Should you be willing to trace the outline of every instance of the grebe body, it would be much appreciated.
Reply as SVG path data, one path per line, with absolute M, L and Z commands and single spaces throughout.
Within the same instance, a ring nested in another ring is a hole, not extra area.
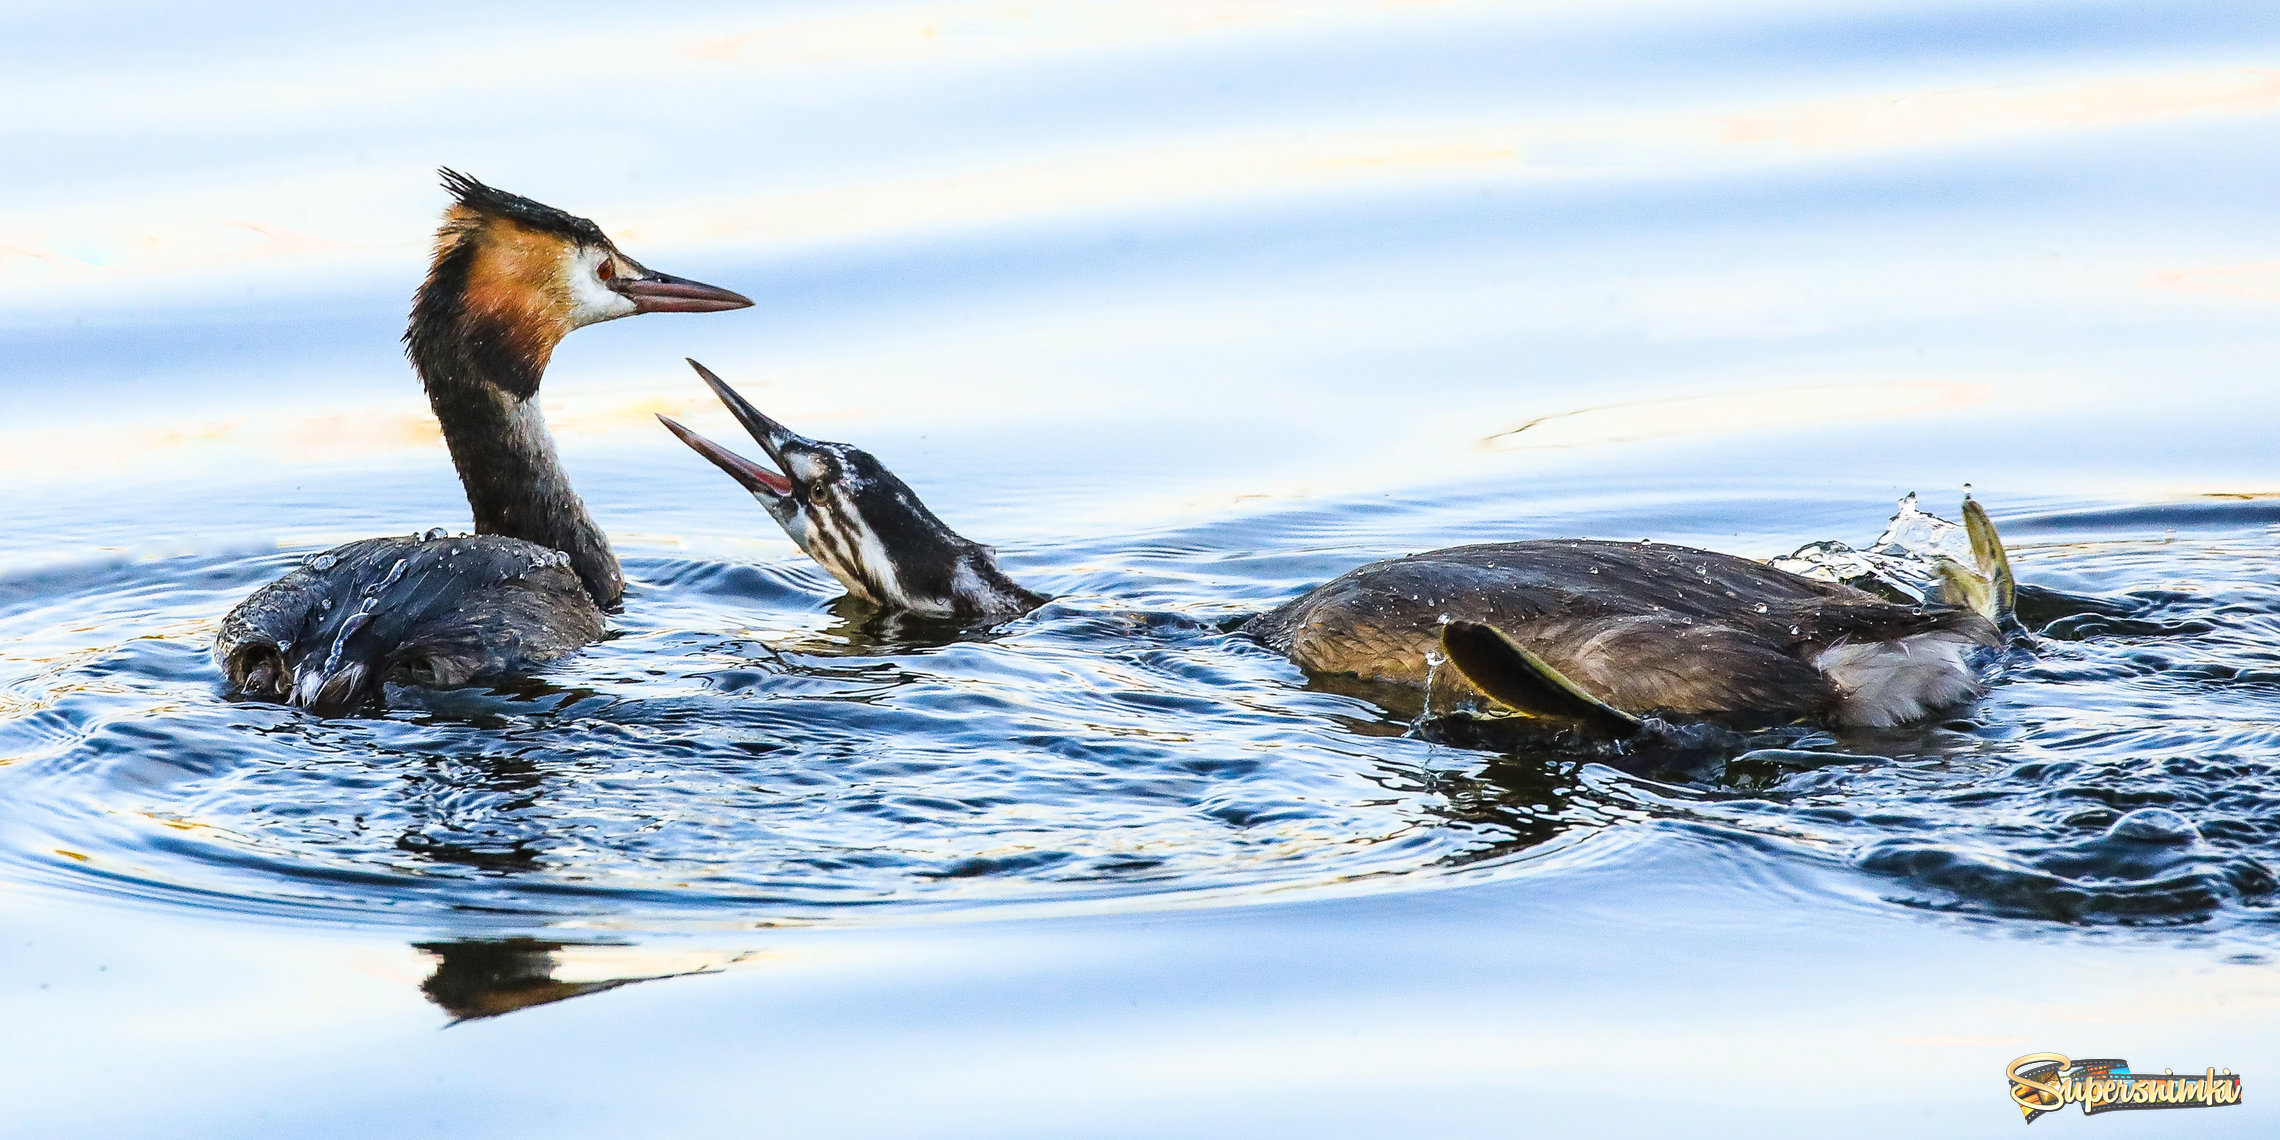
M 469 501 L 477 533 L 455 538 L 419 536 L 362 540 L 327 551 L 253 594 L 225 617 L 213 652 L 234 691 L 249 698 L 281 700 L 327 714 L 349 711 L 378 693 L 383 682 L 446 685 L 527 671 L 597 639 L 623 592 L 623 575 L 606 537 L 571 486 L 536 399 L 550 354 L 565 334 L 586 325 L 648 312 L 705 312 L 747 307 L 751 301 L 729 291 L 649 270 L 620 251 L 593 222 L 446 170 L 443 183 L 453 195 L 404 338 Z
M 1811 580 L 1744 558 L 1681 546 L 1584 540 L 1540 540 L 1456 547 L 1364 565 L 1248 622 L 1242 629 L 1312 672 L 1417 689 L 1441 707 L 1480 695 L 1482 662 L 1445 643 L 1444 629 L 1456 622 L 1492 628 L 1599 701 L 1634 715 L 1658 713 L 1713 720 L 1806 720 L 1849 726 L 1891 726 L 1967 701 L 1979 693 L 1975 658 L 2002 643 L 1994 621 L 1966 607 L 1900 605 L 1848 586 Z

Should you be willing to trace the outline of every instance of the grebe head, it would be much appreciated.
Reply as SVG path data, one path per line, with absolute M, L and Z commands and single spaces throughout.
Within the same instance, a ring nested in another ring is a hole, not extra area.
M 594 222 L 446 169 L 439 173 L 454 198 L 437 236 L 430 271 L 416 298 L 406 341 L 414 361 L 442 364 L 433 351 L 447 344 L 471 356 L 472 369 L 521 398 L 534 393 L 554 346 L 571 330 L 595 323 L 650 312 L 711 312 L 749 307 L 751 300 L 732 291 L 651 270 L 620 251 Z
M 1045 598 L 1016 584 L 997 567 L 992 549 L 961 537 L 935 517 L 906 484 L 866 452 L 851 445 L 807 439 L 761 413 L 703 365 L 689 362 L 765 452 L 777 469 L 744 458 L 664 416 L 658 417 L 669 430 L 747 489 L 781 525 L 789 537 L 856 596 L 874 604 L 960 620 L 1012 617 L 1036 608 Z

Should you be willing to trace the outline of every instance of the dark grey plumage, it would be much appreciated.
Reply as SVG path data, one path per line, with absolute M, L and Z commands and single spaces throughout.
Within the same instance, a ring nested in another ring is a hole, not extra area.
M 451 536 L 361 539 L 323 552 L 249 598 L 225 618 L 214 650 L 233 687 L 248 697 L 289 701 L 326 716 L 352 711 L 377 694 L 385 682 L 445 687 L 528 672 L 595 640 L 602 634 L 605 620 L 564 554 L 519 539 L 478 535 Z

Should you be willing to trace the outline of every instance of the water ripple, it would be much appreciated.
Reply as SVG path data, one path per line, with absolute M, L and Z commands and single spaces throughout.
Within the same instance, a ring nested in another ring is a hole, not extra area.
M 1903 732 L 1773 732 L 1710 756 L 1578 758 L 1450 747 L 1462 733 L 1419 731 L 1358 695 L 1309 686 L 1290 665 L 1218 624 L 1252 598 L 1282 597 L 1339 562 L 1294 547 L 1307 528 L 1284 519 L 1246 530 L 1249 542 L 1288 539 L 1283 549 L 1237 555 L 1219 525 L 1158 535 L 1114 558 L 1082 541 L 1022 555 L 1082 590 L 997 630 L 887 620 L 834 596 L 811 566 L 632 557 L 638 590 L 614 637 L 543 679 L 444 692 L 393 690 L 386 715 L 334 720 L 224 698 L 206 649 L 216 614 L 290 555 L 219 556 L 54 568 L 0 583 L 0 802 L 8 805 L 0 875 L 57 887 L 255 914 L 481 933 L 594 924 L 622 930 L 826 921 L 1009 905 L 1264 897 L 1298 886 L 1404 889 L 1480 873 L 1525 873 L 1528 857 L 1639 826 L 1694 828 L 1711 843 L 1764 845 L 1801 865 L 1848 868 L 1889 904 L 2036 922 L 2177 926 L 2262 921 L 2274 901 L 2280 810 L 2280 604 L 2269 536 L 2021 545 L 2019 567 L 2081 592 L 2039 600 L 2037 652 L 2008 662 L 1995 693 L 1965 716 Z M 1353 515 L 1313 505 L 1294 513 L 1368 534 L 1406 521 L 1375 503 Z

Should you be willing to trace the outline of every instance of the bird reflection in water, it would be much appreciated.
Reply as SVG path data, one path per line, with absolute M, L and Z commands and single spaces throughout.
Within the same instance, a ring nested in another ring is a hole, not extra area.
M 898 652 L 924 652 L 962 643 L 988 643 L 999 639 L 1006 623 L 931 616 L 882 606 L 844 594 L 826 606 L 834 621 L 812 634 L 786 642 L 782 646 L 808 655 L 828 657 L 861 657 Z
M 532 813 L 543 793 L 548 774 L 537 761 L 520 754 L 431 757 L 424 772 L 398 789 L 404 808 L 415 822 L 397 837 L 397 848 L 431 860 L 471 867 L 487 872 L 509 874 L 540 869 L 547 826 Z
M 644 981 L 720 972 L 724 967 L 753 955 L 667 955 L 629 947 L 563 944 L 523 938 L 415 943 L 414 948 L 434 959 L 433 972 L 419 985 L 423 994 L 459 1022 L 486 1018 Z

